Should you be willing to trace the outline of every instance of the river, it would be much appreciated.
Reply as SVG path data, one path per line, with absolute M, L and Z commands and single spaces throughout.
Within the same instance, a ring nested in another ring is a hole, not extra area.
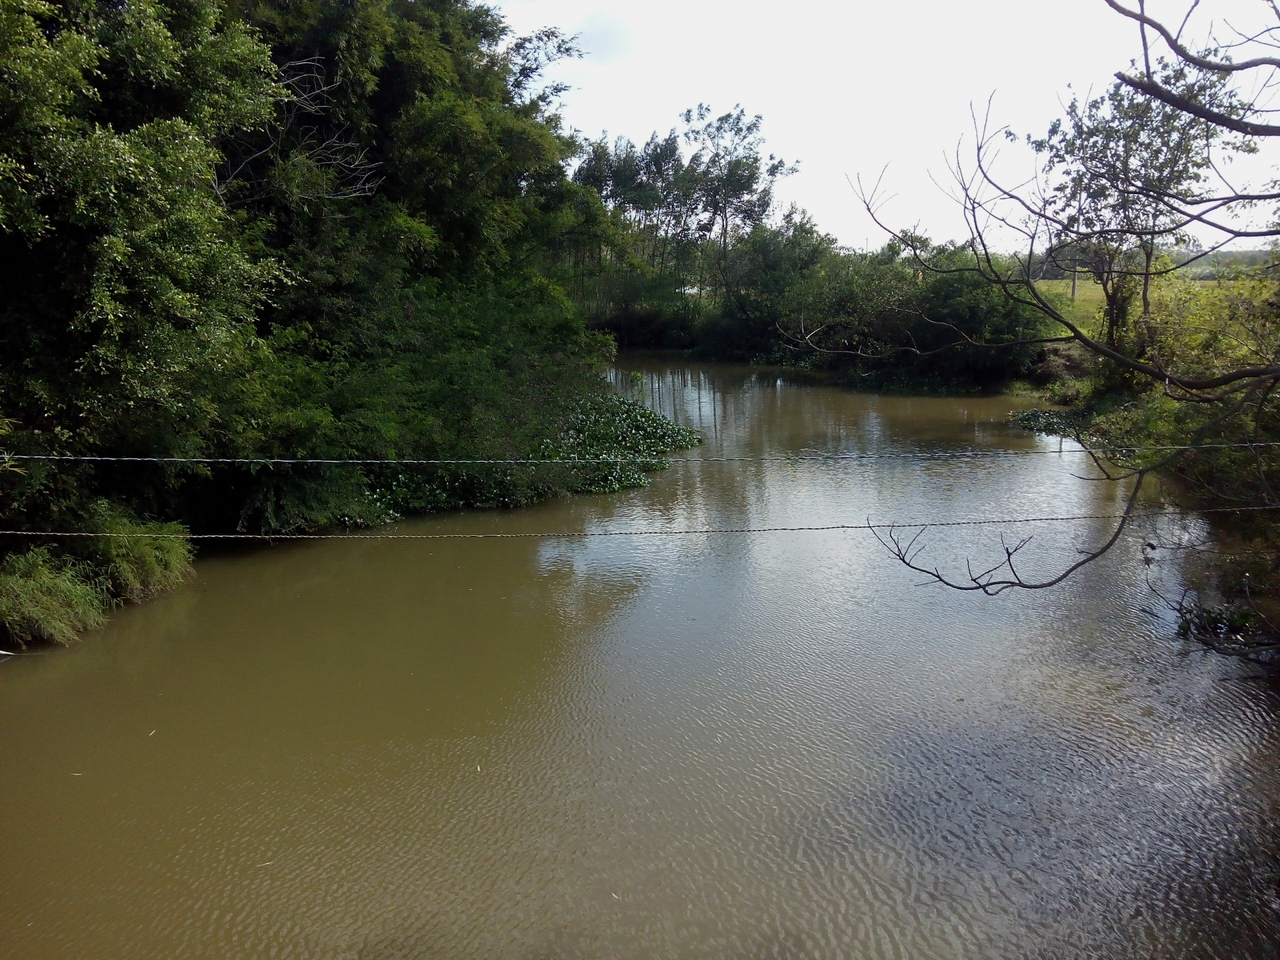
M 1114 514 L 1124 496 L 1068 447 L 1005 425 L 1010 400 L 885 397 L 789 383 L 747 368 L 650 362 L 621 366 L 614 378 L 707 440 L 640 491 L 404 521 L 398 534 L 548 533 L 552 537 L 302 541 L 202 558 L 187 585 L 146 605 L 125 608 L 81 643 L 0 664 L 0 956 L 18 958 L 678 958 L 1275 957 L 1280 950 L 1280 694 L 1252 665 L 1210 655 L 1180 639 L 1143 578 L 1141 530 L 1057 589 L 988 597 L 919 584 L 866 530 L 616 536 L 588 534 Z M 1000 555 L 1000 538 L 1034 537 L 1023 553 L 1028 574 L 1055 570 L 1110 532 L 1110 520 L 934 528 L 925 534 L 925 558 L 951 573 Z M 696 458 L 822 454 L 880 454 L 861 460 L 696 462 Z

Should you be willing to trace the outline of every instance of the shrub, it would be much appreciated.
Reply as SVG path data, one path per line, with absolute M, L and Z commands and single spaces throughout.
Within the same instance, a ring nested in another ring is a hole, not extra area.
M 88 539 L 89 561 L 101 571 L 113 595 L 132 601 L 142 601 L 180 584 L 191 572 L 192 548 L 184 527 L 177 523 L 140 523 L 118 507 L 100 499 L 92 505 L 84 528 L 89 531 L 110 535 Z
M 0 629 L 21 646 L 37 639 L 69 644 L 80 631 L 100 626 L 111 603 L 108 585 L 103 579 L 94 578 L 87 564 L 56 558 L 42 547 L 6 557 L 0 564 Z

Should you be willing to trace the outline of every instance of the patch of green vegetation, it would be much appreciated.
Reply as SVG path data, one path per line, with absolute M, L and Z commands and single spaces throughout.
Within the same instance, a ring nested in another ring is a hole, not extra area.
M 1052 436 L 1077 437 L 1090 418 L 1084 410 L 1052 410 L 1035 408 L 1025 410 L 1015 411 L 1010 414 L 1009 421 L 1015 425 L 1031 431 Z
M 697 432 L 677 425 L 646 407 L 612 394 L 604 394 L 581 402 L 571 417 L 566 428 L 556 440 L 545 447 L 542 454 L 545 458 L 603 460 L 617 458 L 617 463 L 602 463 L 576 469 L 577 475 L 571 486 L 571 492 L 605 493 L 647 484 L 646 473 L 669 467 L 665 454 L 699 445 L 701 438 Z
M 21 645 L 36 641 L 70 643 L 78 633 L 101 625 L 111 604 L 109 585 L 104 579 L 97 577 L 89 564 L 55 556 L 44 546 L 19 553 L 9 554 L 0 564 L 0 627 L 7 636 Z
M 493 453 L 494 460 L 529 459 L 527 463 L 487 463 L 444 465 L 417 473 L 399 469 L 376 479 L 367 496 L 392 520 L 405 515 L 469 507 L 521 507 L 550 497 L 589 493 L 605 493 L 646 485 L 647 473 L 668 467 L 667 453 L 699 444 L 701 437 L 634 401 L 599 389 L 572 402 L 563 413 L 559 430 L 518 457 Z M 558 463 L 553 461 L 590 461 L 578 464 Z
M 139 602 L 177 586 L 191 573 L 192 547 L 185 528 L 177 523 L 139 523 L 121 509 L 105 501 L 99 501 L 94 504 L 84 525 L 85 530 L 104 535 L 86 538 L 86 559 L 93 569 L 100 571 L 112 594 L 124 600 Z
M 1184 602 L 1177 610 L 1179 619 L 1178 632 L 1180 636 L 1200 643 L 1217 652 L 1247 657 L 1256 657 L 1274 654 L 1279 648 L 1273 626 L 1250 603 L 1229 600 L 1220 603 L 1208 604 L 1197 602 Z
M 1071 296 L 1072 281 L 1068 279 L 1038 280 L 1035 287 L 1043 293 L 1049 294 L 1054 306 L 1061 311 L 1066 318 L 1079 325 L 1083 325 L 1087 328 L 1097 317 L 1104 304 L 1104 294 L 1101 286 L 1093 280 L 1091 276 L 1082 274 L 1077 278 L 1075 298 Z
M 1018 277 L 1024 270 L 1015 259 L 996 256 L 981 265 L 967 244 L 933 244 L 922 236 L 900 237 L 877 250 L 857 251 L 842 246 L 799 207 L 774 215 L 774 185 L 794 169 L 763 150 L 762 117 L 749 118 L 740 107 L 715 119 L 704 105 L 685 114 L 683 133 L 654 134 L 642 147 L 624 139 L 592 142 L 573 177 L 596 191 L 611 215 L 614 233 L 587 238 L 574 253 L 576 260 L 599 268 L 578 273 L 567 289 L 595 326 L 609 331 L 627 348 L 683 348 L 701 357 L 804 368 L 856 379 L 859 387 L 913 392 L 992 393 L 1014 379 L 1030 377 L 1043 349 L 1036 341 L 1047 331 L 1042 313 L 1007 296 L 983 271 Z
M 0 259 L 7 268 L 0 320 L 0 529 L 94 536 L 0 540 L 0 559 L 45 543 L 8 587 L 6 623 L 13 636 L 67 639 L 72 625 L 94 622 L 74 585 L 120 600 L 143 600 L 182 581 L 192 561 L 186 530 L 274 534 L 382 523 L 409 512 L 487 505 L 517 506 L 555 495 L 636 485 L 670 445 L 688 441 L 653 415 L 607 393 L 601 374 L 615 353 L 610 339 L 589 329 L 566 287 L 585 271 L 575 246 L 611 234 L 610 220 L 598 196 L 567 174 L 580 143 L 563 130 L 550 89 L 539 92 L 539 70 L 575 50 L 555 29 L 514 39 L 497 11 L 473 0 L 306 5 L 138 0 L 108 8 L 24 1 L 5 6 L 0 29 Z M 624 469 L 495 464 L 403 468 L 394 461 L 508 461 L 538 459 L 546 450 L 644 460 Z
M 1239 604 L 1226 603 L 1210 605 L 1193 604 L 1179 611 L 1179 624 L 1178 631 L 1181 636 L 1190 637 L 1217 644 L 1227 643 L 1240 646 L 1248 645 L 1258 631 L 1260 625 L 1257 615 L 1249 608 Z
M 0 635 L 23 645 L 35 641 L 69 643 L 79 632 L 101 625 L 111 607 L 122 601 L 140 602 L 178 585 L 190 574 L 193 549 L 186 530 L 181 524 L 140 522 L 117 505 L 97 500 L 78 525 L 83 532 L 101 534 L 43 545 L 7 555 L 0 565 Z

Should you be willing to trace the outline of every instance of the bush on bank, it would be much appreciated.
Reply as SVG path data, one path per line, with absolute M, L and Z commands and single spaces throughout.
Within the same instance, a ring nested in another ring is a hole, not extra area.
M 518 507 L 551 497 L 587 493 L 607 493 L 646 484 L 646 473 L 668 467 L 667 454 L 699 444 L 700 436 L 637 404 L 601 390 L 570 405 L 562 430 L 537 450 L 538 460 L 592 460 L 582 465 L 546 463 L 458 466 L 412 471 L 395 467 L 396 473 L 362 472 L 364 508 L 359 519 L 346 517 L 342 526 L 393 521 L 407 515 L 468 507 Z M 103 625 L 110 609 L 123 602 L 140 602 L 179 585 L 191 572 L 194 546 L 183 524 L 137 521 L 122 507 L 100 500 L 93 502 L 78 525 L 84 533 L 103 534 L 68 540 L 59 538 L 33 548 L 17 547 L 0 561 L 0 636 L 21 646 L 34 642 L 70 643 L 80 632 Z
M 0 561 L 0 624 L 8 638 L 22 645 L 35 641 L 71 642 L 82 631 L 103 624 L 110 601 L 108 586 L 89 565 L 54 555 L 47 548 L 38 547 L 23 552 L 10 554 Z

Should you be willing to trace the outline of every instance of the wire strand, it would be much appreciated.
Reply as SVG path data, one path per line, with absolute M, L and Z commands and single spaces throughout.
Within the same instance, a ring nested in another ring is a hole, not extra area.
M 1190 445 L 1120 446 L 1069 449 L 925 451 L 914 452 L 745 456 L 672 457 L 663 455 L 583 458 L 401 459 L 348 458 L 254 458 L 176 457 L 18 454 L 0 453 L 0 460 L 31 462 L 132 462 L 166 464 L 246 465 L 347 465 L 418 466 L 519 465 L 617 465 L 724 463 L 832 462 L 864 460 L 939 460 L 995 458 L 1046 455 L 1106 453 L 1165 453 L 1181 451 L 1220 449 L 1259 449 L 1280 447 L 1280 442 L 1234 442 Z
M 206 540 L 318 540 L 341 539 L 380 540 L 505 539 L 569 539 L 638 536 L 671 536 L 792 532 L 812 532 L 961 527 L 1094 520 L 1118 520 L 1126 518 L 1124 513 L 1067 515 L 949 521 L 902 521 L 875 523 L 755 527 L 721 527 L 563 532 L 549 531 L 527 532 L 411 534 L 377 533 L 254 534 L 250 533 L 204 534 L 133 532 L 132 533 L 0 530 L 0 536 L 71 538 L 99 537 L 128 539 L 138 538 Z M 1129 519 L 1175 515 L 1188 516 L 1205 513 L 1237 513 L 1280 509 L 1280 504 L 1233 507 L 1208 508 L 1191 513 L 1174 510 L 1148 510 L 1128 514 Z

